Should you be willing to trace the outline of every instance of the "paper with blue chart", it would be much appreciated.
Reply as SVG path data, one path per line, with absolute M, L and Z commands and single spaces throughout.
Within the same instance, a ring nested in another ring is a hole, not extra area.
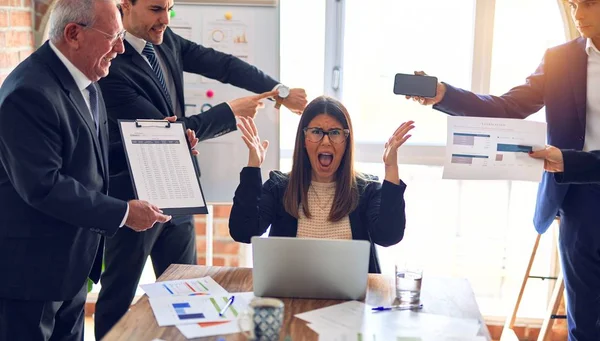
M 447 141 L 443 177 L 445 179 L 496 180 L 504 180 L 541 181 L 543 170 L 543 160 L 533 159 L 528 155 L 528 151 L 544 149 L 546 138 L 546 123 L 516 119 L 505 119 L 455 116 L 448 116 L 447 123 Z
M 235 300 L 222 316 L 218 314 L 226 305 L 231 295 L 214 295 L 212 296 L 172 296 L 150 297 L 149 301 L 159 326 L 172 326 L 176 325 L 212 322 L 222 322 L 235 320 L 242 311 L 246 309 L 247 304 L 241 297 Z

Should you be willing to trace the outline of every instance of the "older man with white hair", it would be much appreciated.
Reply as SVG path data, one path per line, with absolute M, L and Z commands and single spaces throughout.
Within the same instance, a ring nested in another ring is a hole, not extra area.
M 115 1 L 106 0 L 58 0 L 50 17 L 50 40 L 24 61 L 10 74 L 0 89 L 0 275 L 0 340 L 57 341 L 79 341 L 83 340 L 84 308 L 88 276 L 97 282 L 100 276 L 104 236 L 113 236 L 121 226 L 137 231 L 148 229 L 155 223 L 170 220 L 155 206 L 140 200 L 123 201 L 108 196 L 108 130 L 104 102 L 96 82 L 108 74 L 111 60 L 124 51 L 123 40 L 125 33 Z

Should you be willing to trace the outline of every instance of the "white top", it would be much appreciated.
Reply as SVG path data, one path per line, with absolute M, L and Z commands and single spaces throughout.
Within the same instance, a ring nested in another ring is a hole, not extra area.
M 587 73 L 586 116 L 585 139 L 583 151 L 600 150 L 600 64 L 600 51 L 588 37 L 586 45 L 586 53 L 588 54 Z
M 331 209 L 335 194 L 336 182 L 326 183 L 320 183 L 312 181 L 308 191 L 308 202 L 311 218 L 307 218 L 304 214 L 301 203 L 299 213 L 297 237 L 302 238 L 342 239 L 352 239 L 349 217 L 347 216 L 336 222 L 327 221 Z
M 91 112 L 89 91 L 86 88 L 93 82 L 79 70 L 52 42 L 48 42 L 51 48 L 62 62 L 65 66 L 73 78 L 77 86 L 81 93 L 93 119 Z M 123 227 L 127 219 L 129 211 L 129 205 L 127 205 L 127 209 L 119 227 Z
M 159 52 L 155 50 L 156 55 L 165 80 L 166 84 L 171 100 L 171 104 L 177 117 L 182 117 L 184 116 L 179 105 L 178 106 L 177 94 L 175 85 L 174 80 L 170 73 L 169 68 L 165 64 L 162 57 Z M 144 59 L 151 67 L 151 65 L 147 58 L 142 53 L 143 50 L 147 42 L 140 38 L 136 37 L 128 32 L 125 38 L 132 46 Z

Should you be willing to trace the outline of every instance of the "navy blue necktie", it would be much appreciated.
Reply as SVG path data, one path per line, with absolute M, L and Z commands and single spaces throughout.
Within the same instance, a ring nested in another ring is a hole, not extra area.
M 96 131 L 97 137 L 99 133 L 98 110 L 99 110 L 98 105 L 98 93 L 94 83 L 92 83 L 86 88 L 89 92 L 90 104 L 90 109 L 95 125 Z
M 164 76 L 162 71 L 152 43 L 147 42 L 142 52 L 142 53 L 148 60 L 152 68 L 158 79 L 163 91 L 165 94 L 168 101 L 168 105 L 172 107 L 171 99 L 166 84 Z

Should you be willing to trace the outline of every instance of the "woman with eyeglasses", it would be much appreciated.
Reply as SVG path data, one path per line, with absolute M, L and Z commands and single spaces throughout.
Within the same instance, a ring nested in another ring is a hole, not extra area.
M 253 119 L 241 118 L 238 127 L 249 150 L 248 166 L 243 168 L 240 175 L 240 184 L 236 190 L 229 222 L 230 233 L 235 241 L 250 243 L 252 237 L 262 235 L 271 225 L 270 236 L 368 240 L 371 244 L 369 273 L 381 273 L 374 245 L 389 246 L 402 241 L 405 227 L 405 204 L 403 196 L 406 186 L 399 178 L 397 158 L 397 150 L 411 136 L 407 133 L 414 128 L 412 120 L 399 126 L 385 145 L 383 156 L 385 167 L 385 178 L 382 185 L 375 177 L 357 172 L 354 168 L 354 142 L 352 124 L 346 109 L 339 101 L 325 96 L 314 99 L 304 110 L 297 130 L 292 169 L 290 173 L 272 171 L 268 180 L 262 184 L 260 167 L 266 156 L 269 141 L 261 141 Z

